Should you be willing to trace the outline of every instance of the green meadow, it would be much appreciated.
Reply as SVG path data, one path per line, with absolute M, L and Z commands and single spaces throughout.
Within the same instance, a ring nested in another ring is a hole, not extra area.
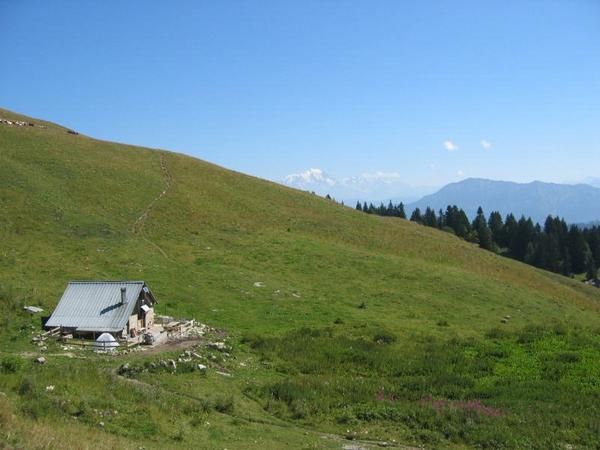
M 600 435 L 600 291 L 575 280 L 545 272 L 480 249 L 449 234 L 402 220 L 367 215 L 316 196 L 235 172 L 181 154 L 102 141 L 68 133 L 63 127 L 0 110 L 0 117 L 29 121 L 40 126 L 17 127 L 0 124 L 0 421 L 0 444 L 10 448 L 197 448 L 234 449 L 423 447 L 428 448 L 598 448 Z M 44 366 L 33 361 L 43 353 L 30 341 L 41 320 L 22 311 L 23 305 L 38 305 L 51 312 L 70 279 L 144 279 L 158 298 L 157 313 L 193 319 L 225 331 L 231 351 L 225 353 L 201 348 L 209 367 L 205 374 L 181 364 L 176 371 L 160 369 L 160 359 L 178 358 L 182 350 L 164 354 L 97 355 L 83 350 L 65 350 L 58 342 L 49 344 Z M 134 369 L 124 375 L 118 371 L 125 362 Z

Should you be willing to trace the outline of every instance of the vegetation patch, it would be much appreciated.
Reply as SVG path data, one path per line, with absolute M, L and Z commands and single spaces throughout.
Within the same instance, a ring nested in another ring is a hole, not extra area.
M 248 395 L 260 398 L 265 409 L 283 419 L 310 423 L 327 422 L 334 426 L 378 426 L 384 423 L 399 430 L 407 430 L 417 444 L 452 442 L 473 446 L 520 448 L 524 446 L 544 448 L 554 442 L 567 442 L 591 447 L 598 438 L 596 425 L 600 419 L 600 337 L 589 330 L 576 330 L 566 333 L 554 327 L 529 327 L 512 333 L 489 332 L 486 339 L 429 339 L 425 342 L 397 340 L 381 345 L 378 338 L 352 337 L 326 329 L 300 329 L 280 337 L 264 338 L 247 338 L 246 342 L 285 376 L 282 380 L 255 384 L 247 388 Z

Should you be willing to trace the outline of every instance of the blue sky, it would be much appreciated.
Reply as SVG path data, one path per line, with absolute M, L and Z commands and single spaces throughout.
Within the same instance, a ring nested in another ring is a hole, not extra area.
M 0 106 L 58 122 L 95 137 L 179 151 L 243 172 L 275 180 L 311 168 L 319 168 L 337 178 L 380 173 L 390 174 L 413 186 L 433 186 L 471 176 L 520 181 L 565 181 L 600 175 L 600 2 L 596 0 L 490 1 L 220 1 L 202 2 L 126 1 L 0 1 L 0 36 L 3 48 L 0 63 Z

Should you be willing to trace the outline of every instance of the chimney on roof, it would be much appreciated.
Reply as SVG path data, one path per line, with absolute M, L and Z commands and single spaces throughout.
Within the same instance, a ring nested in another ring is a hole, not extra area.
M 123 304 L 123 305 L 127 303 L 126 294 L 126 287 L 121 287 L 121 304 Z

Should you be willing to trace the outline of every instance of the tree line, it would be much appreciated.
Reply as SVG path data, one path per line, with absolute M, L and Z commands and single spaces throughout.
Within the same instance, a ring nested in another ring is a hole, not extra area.
M 417 207 L 411 214 L 410 221 L 452 233 L 470 242 L 477 243 L 481 248 L 501 254 L 540 268 L 568 276 L 585 273 L 588 280 L 597 279 L 600 262 L 600 226 L 585 228 L 567 224 L 564 219 L 549 215 L 542 226 L 523 216 L 518 221 L 513 214 L 507 214 L 505 218 L 495 210 L 487 218 L 480 206 L 475 217 L 471 222 L 463 210 L 454 205 L 449 205 L 445 211 L 441 209 L 437 212 L 429 207 L 422 211 Z M 407 219 L 404 203 L 394 204 L 390 201 L 387 206 L 382 203 L 378 206 L 357 202 L 356 209 L 366 213 Z

